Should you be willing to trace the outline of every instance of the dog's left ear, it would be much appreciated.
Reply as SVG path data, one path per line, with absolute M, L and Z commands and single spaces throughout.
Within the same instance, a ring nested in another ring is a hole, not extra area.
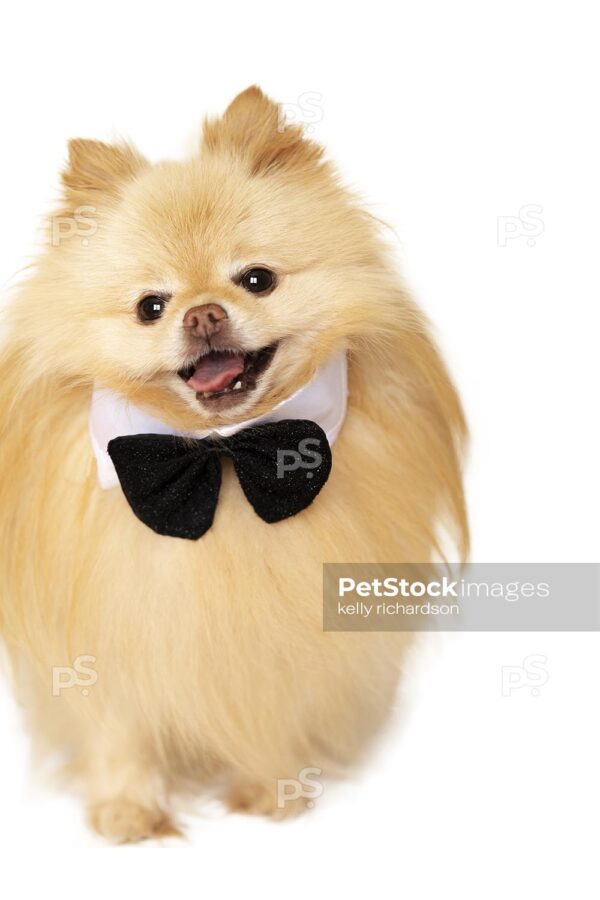
M 321 161 L 323 150 L 319 145 L 305 138 L 300 127 L 296 125 L 287 125 L 278 105 L 269 98 L 255 85 L 236 96 L 222 117 L 205 121 L 203 133 L 203 148 L 210 153 L 218 153 L 241 158 L 247 162 L 253 175 L 272 170 L 314 167 Z
M 98 141 L 82 139 L 70 140 L 68 147 L 69 153 L 68 165 L 62 175 L 62 179 L 68 200 L 77 202 L 99 199 L 103 194 L 107 197 L 118 197 L 124 184 L 134 178 L 147 164 L 146 160 L 127 144 L 111 145 Z

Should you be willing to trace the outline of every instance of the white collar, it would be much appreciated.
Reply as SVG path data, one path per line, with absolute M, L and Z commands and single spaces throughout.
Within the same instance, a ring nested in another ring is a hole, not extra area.
M 233 425 L 220 427 L 209 431 L 186 432 L 190 437 L 203 438 L 215 433 L 225 437 L 252 425 L 285 419 L 308 419 L 320 425 L 332 446 L 340 431 L 345 417 L 347 402 L 347 355 L 343 352 L 338 354 L 321 367 L 312 380 L 265 415 Z M 127 436 L 144 433 L 163 434 L 182 434 L 174 428 L 150 416 L 129 402 L 119 394 L 109 389 L 95 388 L 92 397 L 89 420 L 90 437 L 97 464 L 98 482 L 105 490 L 119 484 L 117 475 L 106 448 L 110 440 L 118 436 Z

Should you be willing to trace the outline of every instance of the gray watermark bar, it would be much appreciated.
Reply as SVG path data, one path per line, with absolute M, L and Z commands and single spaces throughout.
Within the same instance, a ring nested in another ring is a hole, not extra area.
M 464 567 L 457 565 L 412 564 L 328 563 L 323 566 L 323 629 L 329 631 L 600 631 L 600 563 L 474 563 Z

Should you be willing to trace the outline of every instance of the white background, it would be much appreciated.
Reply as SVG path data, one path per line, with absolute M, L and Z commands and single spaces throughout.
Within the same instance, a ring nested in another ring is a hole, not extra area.
M 254 81 L 285 104 L 318 103 L 318 121 L 306 121 L 374 212 L 394 227 L 404 274 L 434 324 L 465 401 L 473 436 L 468 478 L 474 561 L 596 561 L 598 556 L 597 407 L 599 143 L 597 94 L 600 72 L 593 4 L 552 2 L 349 4 L 244 4 L 61 2 L 5 5 L 0 24 L 3 139 L 0 160 L 0 283 L 4 295 L 30 257 L 41 217 L 57 196 L 57 177 L 68 137 L 130 137 L 151 159 L 180 155 L 194 147 L 202 115 L 221 111 L 236 93 Z M 247 892 L 268 897 L 313 895 L 456 898 L 598 897 L 598 641 L 596 635 L 494 634 L 429 637 L 411 664 L 400 697 L 401 716 L 363 774 L 349 785 L 328 788 L 309 817 L 282 826 L 208 810 L 192 822 L 179 856 L 157 856 L 157 845 L 103 850 L 106 855 L 81 857 L 83 849 L 103 846 L 85 830 L 78 802 L 31 779 L 26 738 L 6 686 L 0 695 L 0 845 L 3 857 L 18 865 L 20 890 L 92 897 L 133 889 L 152 897 L 179 890 L 210 897 Z M 521 665 L 529 654 L 544 655 L 547 680 L 535 693 L 528 686 L 502 696 L 502 666 Z M 537 229 L 503 241 L 503 217 L 517 217 L 526 206 L 535 207 Z

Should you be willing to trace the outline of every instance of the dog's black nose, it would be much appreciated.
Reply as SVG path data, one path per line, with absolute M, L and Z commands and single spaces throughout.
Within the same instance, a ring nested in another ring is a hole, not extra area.
M 193 335 L 207 339 L 219 332 L 224 321 L 228 318 L 225 309 L 219 305 L 214 303 L 193 307 L 186 311 L 183 321 L 183 326 L 190 331 Z

